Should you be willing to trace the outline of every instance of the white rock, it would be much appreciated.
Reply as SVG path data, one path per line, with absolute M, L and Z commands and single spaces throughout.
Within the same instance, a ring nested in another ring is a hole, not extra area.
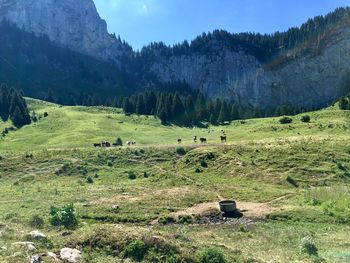
M 27 246 L 27 250 L 30 252 L 35 252 L 37 250 L 35 246 L 31 244 L 28 244 Z
M 82 260 L 81 252 L 80 251 L 76 249 L 66 248 L 62 248 L 60 252 L 60 256 L 62 260 L 68 263 L 76 263 Z
M 60 260 L 56 254 L 52 252 L 47 252 L 47 257 L 53 258 L 52 259 L 56 262 L 60 262 Z
M 41 239 L 46 238 L 46 235 L 43 233 L 37 230 L 30 232 L 30 234 L 31 238 L 36 239 Z
M 29 259 L 29 263 L 39 263 L 43 262 L 40 256 L 38 255 L 33 255 L 35 256 L 31 256 Z

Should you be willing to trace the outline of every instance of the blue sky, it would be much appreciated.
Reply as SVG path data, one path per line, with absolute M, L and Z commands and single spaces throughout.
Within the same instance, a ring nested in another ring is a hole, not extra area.
M 318 15 L 323 15 L 341 6 L 350 6 L 350 0 L 94 0 L 101 17 L 107 21 L 109 32 L 118 34 L 136 49 L 155 41 L 162 41 L 168 44 L 172 44 L 180 42 L 186 39 L 191 40 L 199 34 L 217 29 L 224 29 L 230 32 L 250 32 L 271 33 L 277 31 L 283 31 L 293 26 L 299 26 L 309 18 Z

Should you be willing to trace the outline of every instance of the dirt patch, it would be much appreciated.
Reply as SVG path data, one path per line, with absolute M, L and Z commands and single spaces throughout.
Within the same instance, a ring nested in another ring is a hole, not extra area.
M 241 202 L 237 202 L 237 207 L 244 217 L 248 218 L 259 219 L 265 219 L 267 215 L 273 212 L 280 211 L 282 208 L 277 208 L 268 203 Z M 218 202 L 211 202 L 209 203 L 202 203 L 186 209 L 174 213 L 174 216 L 185 215 L 203 215 L 212 214 L 219 211 L 219 207 Z
M 151 198 L 153 199 L 164 196 L 175 198 L 180 195 L 187 194 L 188 194 L 194 191 L 189 187 L 177 187 L 169 189 L 164 189 L 152 191 L 145 191 L 139 194 L 123 193 L 125 194 L 119 195 L 106 197 L 102 197 L 98 199 L 94 200 L 90 202 L 91 205 L 112 204 L 126 202 L 135 202 L 145 200 L 147 200 L 147 198 Z

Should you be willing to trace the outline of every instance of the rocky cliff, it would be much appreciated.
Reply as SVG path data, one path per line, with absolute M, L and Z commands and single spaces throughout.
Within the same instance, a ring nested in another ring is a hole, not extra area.
M 0 19 L 6 19 L 20 28 L 38 35 L 47 35 L 51 41 L 60 44 L 73 50 L 106 60 L 112 60 L 119 63 L 122 57 L 129 56 L 132 54 L 131 48 L 112 35 L 107 32 L 107 26 L 105 21 L 101 19 L 92 0 L 0 0 Z
M 324 107 L 350 90 L 346 83 L 350 81 L 350 9 L 338 10 L 325 18 L 319 17 L 308 22 L 299 29 L 293 29 L 287 34 L 282 33 L 275 39 L 269 36 L 247 35 L 247 40 L 241 42 L 241 35 L 223 33 L 216 39 L 204 39 L 183 45 L 181 53 L 174 48 L 158 46 L 152 48 L 148 54 L 135 55 L 131 48 L 114 36 L 108 33 L 105 21 L 100 18 L 92 0 L 0 0 L 0 18 L 8 20 L 26 31 L 48 36 L 50 40 L 75 51 L 81 52 L 100 59 L 114 61 L 119 67 L 135 73 L 136 83 L 141 83 L 150 76 L 160 82 L 186 81 L 193 89 L 199 89 L 206 93 L 210 98 L 223 97 L 245 106 L 272 108 L 287 104 L 303 107 Z M 305 46 L 312 51 L 305 53 Z M 274 44 L 269 46 L 265 42 Z
M 306 54 L 291 58 L 284 53 L 266 62 L 262 62 L 253 55 L 244 50 L 234 51 L 228 48 L 221 49 L 214 53 L 194 53 L 190 55 L 174 55 L 165 58 L 161 56 L 156 57 L 149 70 L 159 77 L 162 81 L 167 82 L 176 80 L 180 81 L 184 80 L 194 88 L 202 90 L 211 97 L 221 97 L 230 99 L 242 105 L 257 107 L 275 107 L 287 104 L 302 107 L 325 107 L 350 90 L 346 83 L 350 76 L 350 27 L 342 27 L 326 36 L 327 45 L 317 54 Z

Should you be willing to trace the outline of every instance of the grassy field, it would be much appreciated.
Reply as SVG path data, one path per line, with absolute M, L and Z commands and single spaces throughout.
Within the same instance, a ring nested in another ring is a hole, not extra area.
M 301 115 L 293 117 L 293 124 L 280 125 L 277 118 L 258 119 L 234 122 L 224 126 L 210 127 L 206 129 L 163 126 L 154 117 L 138 116 L 125 116 L 115 109 L 105 108 L 64 107 L 39 101 L 28 99 L 29 108 L 41 117 L 46 111 L 49 116 L 17 131 L 12 131 L 0 140 L 0 262 L 27 262 L 28 252 L 14 243 L 31 240 L 28 234 L 37 228 L 30 220 L 36 215 L 45 221 L 41 229 L 47 236 L 46 242 L 33 240 L 39 254 L 49 251 L 55 252 L 65 246 L 77 248 L 83 252 L 84 262 L 133 262 L 127 251 L 130 245 L 137 240 L 146 244 L 144 262 L 198 262 L 202 252 L 211 247 L 219 249 L 225 256 L 227 262 L 350 262 L 350 246 L 348 234 L 350 229 L 350 114 L 335 107 L 310 113 L 311 123 L 300 122 Z M 202 208 L 209 208 L 218 201 L 226 198 L 235 199 L 245 215 L 243 219 L 228 221 L 215 221 Z M 73 202 L 79 215 L 79 226 L 73 230 L 54 227 L 49 223 L 51 206 L 61 206 Z M 106 149 L 93 149 L 92 143 L 104 140 L 114 142 L 117 137 L 121 137 L 123 141 L 136 140 L 137 146 Z M 208 145 L 195 144 L 191 139 L 195 135 L 208 138 Z M 229 141 L 221 145 L 219 138 L 221 130 L 225 130 Z M 0 130 L 12 125 L 0 122 Z M 181 145 L 176 142 L 180 137 L 183 141 Z

